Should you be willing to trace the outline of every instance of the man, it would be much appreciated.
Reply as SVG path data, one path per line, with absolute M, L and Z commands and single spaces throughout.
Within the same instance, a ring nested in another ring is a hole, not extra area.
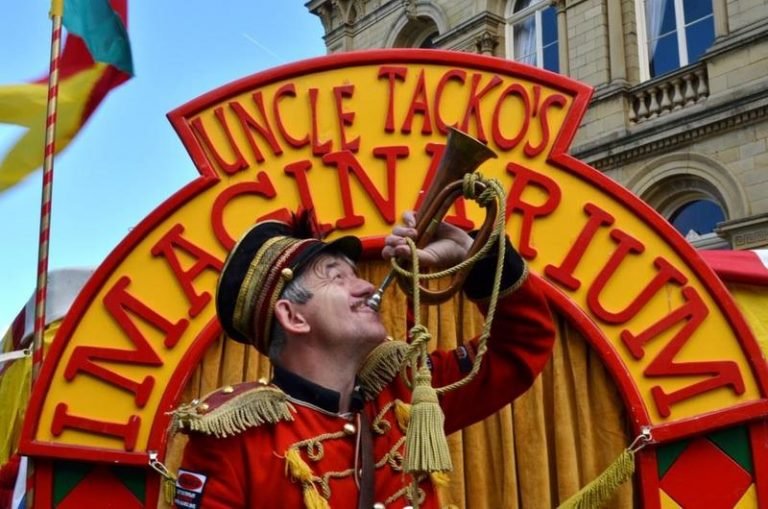
M 230 254 L 221 275 L 217 293 L 217 313 L 227 336 L 254 346 L 272 360 L 275 375 L 270 384 L 248 383 L 222 389 L 176 412 L 176 424 L 190 435 L 177 484 L 176 505 L 187 508 L 371 508 L 438 507 L 436 492 L 428 476 L 419 476 L 417 490 L 403 470 L 403 452 L 411 391 L 398 375 L 404 342 L 388 341 L 379 315 L 365 304 L 376 288 L 358 277 L 355 264 L 362 250 L 358 238 L 344 237 L 329 243 L 314 238 L 307 224 L 290 226 L 275 221 L 258 224 L 245 234 Z M 549 311 L 536 280 L 528 277 L 524 262 L 509 244 L 503 270 L 501 293 L 486 356 L 476 377 L 468 385 L 442 396 L 439 403 L 445 413 L 445 433 L 450 433 L 480 420 L 503 407 L 528 388 L 550 357 L 554 334 Z M 432 242 L 417 253 L 423 266 L 442 267 L 464 260 L 473 241 L 469 234 L 443 222 Z M 476 345 L 470 343 L 450 352 L 432 352 L 429 360 L 434 386 L 443 386 L 464 377 L 470 368 Z M 478 261 L 464 286 L 464 293 L 484 311 L 497 261 L 490 255 Z M 385 240 L 384 258 L 411 256 L 405 237 L 415 237 L 413 215 L 406 215 L 404 226 L 397 226 Z

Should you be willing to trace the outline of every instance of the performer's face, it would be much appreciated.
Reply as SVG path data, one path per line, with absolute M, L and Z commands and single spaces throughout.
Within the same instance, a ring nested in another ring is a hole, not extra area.
M 386 338 L 386 332 L 378 314 L 365 304 L 375 290 L 374 286 L 366 280 L 359 278 L 354 264 L 348 259 L 342 256 L 322 254 L 302 274 L 302 285 L 314 295 L 308 301 L 300 306 L 311 328 L 312 332 L 325 340 L 340 345 L 355 345 L 367 352 Z

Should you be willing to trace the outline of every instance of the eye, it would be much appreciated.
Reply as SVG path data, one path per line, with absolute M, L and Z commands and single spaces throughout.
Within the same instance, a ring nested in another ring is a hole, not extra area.
M 334 269 L 328 272 L 328 278 L 335 281 L 340 279 L 343 277 L 340 271 Z

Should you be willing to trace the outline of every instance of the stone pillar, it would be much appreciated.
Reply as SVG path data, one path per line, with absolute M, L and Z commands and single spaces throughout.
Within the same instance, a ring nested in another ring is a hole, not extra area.
M 627 83 L 626 76 L 625 47 L 624 42 L 624 29 L 621 0 L 607 0 L 608 39 L 609 51 L 609 68 L 611 84 L 623 84 Z
M 566 5 L 566 0 L 557 0 L 555 4 L 556 8 L 557 16 L 558 42 L 558 56 L 560 73 L 564 75 L 569 75 L 569 63 L 568 40 L 568 31 Z
M 727 36 L 729 32 L 727 2 L 727 0 L 713 0 L 713 9 L 714 23 L 715 37 L 719 38 Z

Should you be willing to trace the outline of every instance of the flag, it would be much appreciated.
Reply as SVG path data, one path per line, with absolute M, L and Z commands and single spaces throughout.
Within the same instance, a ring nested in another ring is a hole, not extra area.
M 126 29 L 128 0 L 64 0 L 63 23 L 68 32 L 61 56 L 59 75 L 56 138 L 56 153 L 64 149 L 72 140 L 108 93 L 133 75 L 132 57 Z M 47 77 L 31 83 L 0 86 L 0 122 L 15 124 L 28 129 L 0 162 L 0 192 L 17 183 L 28 174 L 41 166 L 44 158 L 45 122 L 47 103 Z

